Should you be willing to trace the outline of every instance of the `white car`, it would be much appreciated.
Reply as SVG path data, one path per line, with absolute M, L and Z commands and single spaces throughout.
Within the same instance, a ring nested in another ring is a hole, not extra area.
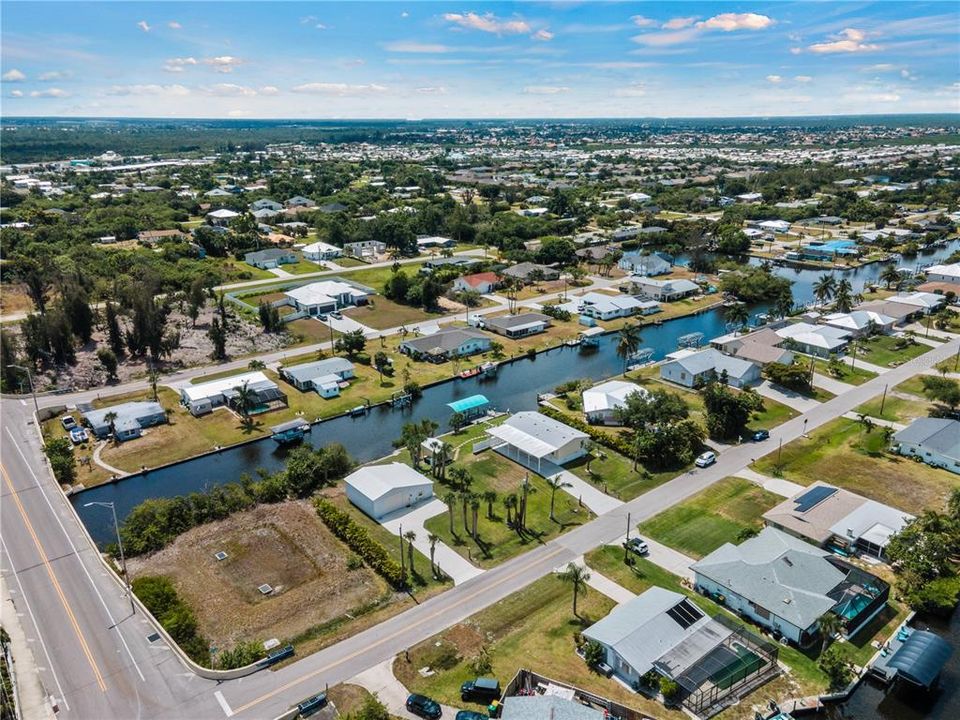
M 704 468 L 716 462 L 717 456 L 713 451 L 707 451 L 703 453 L 696 459 L 695 464 L 698 467 Z

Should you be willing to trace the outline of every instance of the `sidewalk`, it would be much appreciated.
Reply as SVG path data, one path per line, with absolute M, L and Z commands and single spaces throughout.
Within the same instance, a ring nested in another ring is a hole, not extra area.
M 567 470 L 563 470 L 560 474 L 564 482 L 570 483 L 571 487 L 563 488 L 571 496 L 579 500 L 595 514 L 599 516 L 621 506 L 623 502 L 604 493 L 599 489 Z
M 903 429 L 907 426 L 905 425 L 873 416 L 869 416 L 874 425 L 888 427 L 898 431 Z M 855 420 L 859 420 L 859 415 L 852 411 L 844 414 L 843 417 L 848 419 Z
M 16 699 L 22 720 L 52 720 L 55 716 L 39 676 L 39 672 L 32 648 L 41 648 L 33 639 L 27 637 L 18 617 L 20 613 L 13 599 L 12 588 L 8 587 L 4 577 L 0 576 L 0 623 L 10 637 L 10 650 L 13 657 L 12 678 L 16 684 Z M 4 576 L 13 572 L 13 568 L 4 567 Z
M 413 530 L 417 537 L 412 544 L 429 560 L 430 554 L 429 532 L 425 529 L 424 524 L 428 519 L 447 512 L 447 505 L 437 498 L 433 498 L 413 508 L 406 508 L 390 514 L 381 520 L 381 525 L 393 534 L 399 536 L 401 525 L 404 533 Z M 456 586 L 484 572 L 440 540 L 435 547 L 435 561 L 443 573 L 452 578 Z M 422 568 L 420 572 L 425 573 L 428 568 Z
M 818 373 L 814 373 L 813 380 L 813 386 L 821 388 L 836 395 L 842 394 L 855 386 Z
M 796 483 L 780 478 L 775 478 L 760 474 L 749 468 L 745 468 L 734 475 L 734 476 L 751 481 L 762 487 L 763 489 L 786 498 L 792 497 L 804 489 L 804 487 Z

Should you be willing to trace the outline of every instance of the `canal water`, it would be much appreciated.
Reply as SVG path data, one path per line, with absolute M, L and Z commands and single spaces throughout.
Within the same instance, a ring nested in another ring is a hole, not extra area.
M 386 455 L 393 450 L 392 441 L 400 436 L 403 423 L 430 417 L 445 431 L 451 411 L 446 404 L 479 392 L 486 395 L 495 409 L 503 411 L 535 410 L 538 395 L 574 378 L 602 379 L 622 372 L 622 362 L 616 354 L 616 334 L 602 337 L 599 350 L 593 353 L 582 353 L 576 348 L 563 347 L 542 353 L 532 360 L 524 358 L 502 366 L 495 380 L 456 380 L 427 388 L 413 407 L 401 411 L 379 405 L 364 417 L 337 417 L 314 426 L 306 441 L 317 447 L 339 441 L 357 461 L 366 462 Z M 149 498 L 182 495 L 238 480 L 244 472 L 253 475 L 259 467 L 271 473 L 282 468 L 286 451 L 268 438 L 76 493 L 71 500 L 95 541 L 106 544 L 114 538 L 109 513 L 83 506 L 84 502 L 115 502 L 118 519 L 122 521 L 134 506 Z M 706 340 L 729 331 L 719 309 L 643 327 L 641 347 L 652 348 L 655 361 L 678 348 L 678 338 L 691 333 L 703 333 Z M 775 273 L 792 280 L 796 303 L 813 301 L 812 287 L 823 271 L 776 268 Z M 884 266 L 877 262 L 845 273 L 856 291 L 876 280 Z M 940 261 L 960 246 L 960 240 L 911 261 L 926 265 Z M 751 310 L 757 314 L 766 308 L 758 305 Z

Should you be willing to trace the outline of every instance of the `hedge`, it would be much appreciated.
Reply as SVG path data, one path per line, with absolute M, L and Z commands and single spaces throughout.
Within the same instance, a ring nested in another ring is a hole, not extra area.
M 369 535 L 366 529 L 354 521 L 350 515 L 323 498 L 316 498 L 314 504 L 319 517 L 334 535 L 343 541 L 375 571 L 396 588 L 403 588 L 407 585 L 405 574 L 399 564 L 391 558 L 387 550 Z
M 633 456 L 634 452 L 629 443 L 624 436 L 614 434 L 592 425 L 583 420 L 565 413 L 549 405 L 540 405 L 539 411 L 549 417 L 562 423 L 588 434 L 592 440 L 613 450 L 629 458 Z

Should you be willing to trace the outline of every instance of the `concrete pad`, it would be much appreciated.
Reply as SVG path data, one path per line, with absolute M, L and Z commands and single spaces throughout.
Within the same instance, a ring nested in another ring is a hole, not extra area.
M 815 373 L 813 377 L 813 385 L 818 388 L 821 388 L 836 395 L 840 395 L 855 386 L 818 373 Z
M 391 715 L 410 720 L 419 720 L 418 716 L 411 713 L 406 710 L 405 702 L 410 693 L 400 681 L 396 679 L 392 671 L 394 659 L 392 658 L 361 673 L 347 682 L 358 685 L 377 695 L 379 699 L 388 709 Z M 454 718 L 458 710 L 441 704 L 443 718 Z
M 749 468 L 745 468 L 736 473 L 736 477 L 743 478 L 760 485 L 763 489 L 786 498 L 792 497 L 805 488 L 796 483 L 780 478 L 769 477 L 756 472 Z
M 565 470 L 561 474 L 562 480 L 572 486 L 563 489 L 574 498 L 579 500 L 597 515 L 601 515 L 622 505 L 622 501 L 605 494 L 600 490 L 569 471 Z
M 781 403 L 801 412 L 805 413 L 821 405 L 818 401 L 806 397 L 796 392 L 772 383 L 768 380 L 764 380 L 761 384 L 755 387 L 756 392 L 763 396 Z
M 841 358 L 841 361 L 855 368 L 861 368 L 875 373 L 881 375 L 890 371 L 890 368 L 885 367 L 869 363 L 859 358 L 854 359 L 846 355 Z M 937 347 L 941 344 L 937 343 Z

